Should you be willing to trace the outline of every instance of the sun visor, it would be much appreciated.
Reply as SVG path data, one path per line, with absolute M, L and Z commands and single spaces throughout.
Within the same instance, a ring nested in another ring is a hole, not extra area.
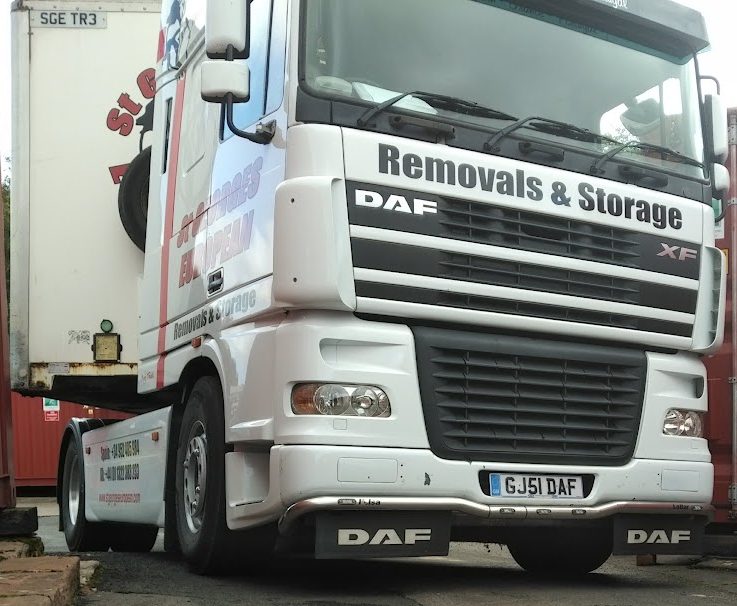
M 511 2 L 500 0 L 481 0 L 486 3 L 514 10 L 523 9 L 526 14 L 533 16 L 529 11 L 540 11 L 540 18 L 553 17 L 563 20 L 560 24 L 566 26 L 566 22 L 592 29 L 591 35 L 602 33 L 629 41 L 638 46 L 648 48 L 677 60 L 685 60 L 710 46 L 704 17 L 697 11 L 670 0 L 565 0 L 515 0 Z

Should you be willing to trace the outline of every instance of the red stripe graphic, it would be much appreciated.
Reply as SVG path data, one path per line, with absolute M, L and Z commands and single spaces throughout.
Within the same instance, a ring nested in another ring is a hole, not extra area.
M 157 364 L 157 389 L 164 388 L 164 369 L 166 354 L 166 328 L 168 320 L 169 266 L 170 250 L 170 245 L 173 234 L 173 220 L 177 179 L 183 104 L 185 85 L 185 79 L 183 76 L 177 83 L 174 104 L 171 130 L 170 153 L 168 164 L 167 187 L 167 194 L 164 221 L 164 234 L 161 259 L 160 302 L 158 348 L 159 358 Z

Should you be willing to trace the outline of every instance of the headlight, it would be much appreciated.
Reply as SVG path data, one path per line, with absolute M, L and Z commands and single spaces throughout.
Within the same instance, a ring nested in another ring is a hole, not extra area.
M 359 386 L 332 384 L 299 384 L 293 388 L 291 398 L 291 407 L 293 412 L 298 415 L 356 416 L 361 417 L 388 417 L 392 414 L 388 397 L 384 391 L 378 387 L 361 385 Z
M 663 433 L 670 436 L 702 437 L 703 428 L 702 413 L 691 411 L 675 409 L 669 409 L 666 414 L 663 425 Z

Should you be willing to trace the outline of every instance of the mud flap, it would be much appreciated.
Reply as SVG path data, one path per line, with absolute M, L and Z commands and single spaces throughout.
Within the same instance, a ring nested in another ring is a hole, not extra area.
M 669 515 L 661 516 L 639 515 L 622 515 L 614 517 L 613 530 L 613 555 L 624 555 L 658 554 L 667 555 L 701 555 L 704 550 L 704 530 L 708 519 L 703 516 L 691 516 Z
M 316 532 L 315 555 L 319 559 L 338 558 L 411 557 L 448 554 L 450 538 L 450 512 L 439 512 L 385 511 L 383 512 L 320 512 L 316 518 Z

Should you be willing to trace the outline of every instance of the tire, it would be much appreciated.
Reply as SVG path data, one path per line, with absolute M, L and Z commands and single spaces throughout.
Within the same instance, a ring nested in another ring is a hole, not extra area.
M 150 146 L 141 151 L 130 163 L 120 183 L 118 194 L 118 204 L 120 219 L 125 230 L 132 241 L 141 251 L 145 250 L 147 216 L 151 154 Z
M 195 384 L 187 400 L 178 441 L 176 465 L 176 512 L 177 532 L 182 555 L 192 571 L 201 574 L 214 574 L 233 571 L 250 559 L 264 558 L 273 548 L 275 536 L 268 527 L 236 532 L 227 529 L 225 491 L 225 455 L 223 399 L 219 380 L 213 377 L 202 377 Z
M 141 525 L 129 524 L 122 524 L 115 527 L 111 530 L 110 546 L 113 551 L 118 552 L 143 553 L 150 552 L 154 545 L 157 539 L 159 529 L 156 527 Z
M 85 515 L 85 488 L 83 462 L 81 450 L 81 446 L 75 439 L 71 439 L 67 446 L 64 462 L 62 482 L 62 492 L 61 507 L 62 523 L 67 546 L 71 552 L 107 551 L 110 545 L 109 529 L 106 525 L 88 522 Z
M 596 570 L 606 562 L 612 553 L 612 534 L 609 528 L 596 528 L 585 532 L 556 529 L 552 530 L 541 530 L 523 538 L 509 542 L 508 549 L 518 565 L 530 573 L 542 576 L 573 576 L 582 575 Z

